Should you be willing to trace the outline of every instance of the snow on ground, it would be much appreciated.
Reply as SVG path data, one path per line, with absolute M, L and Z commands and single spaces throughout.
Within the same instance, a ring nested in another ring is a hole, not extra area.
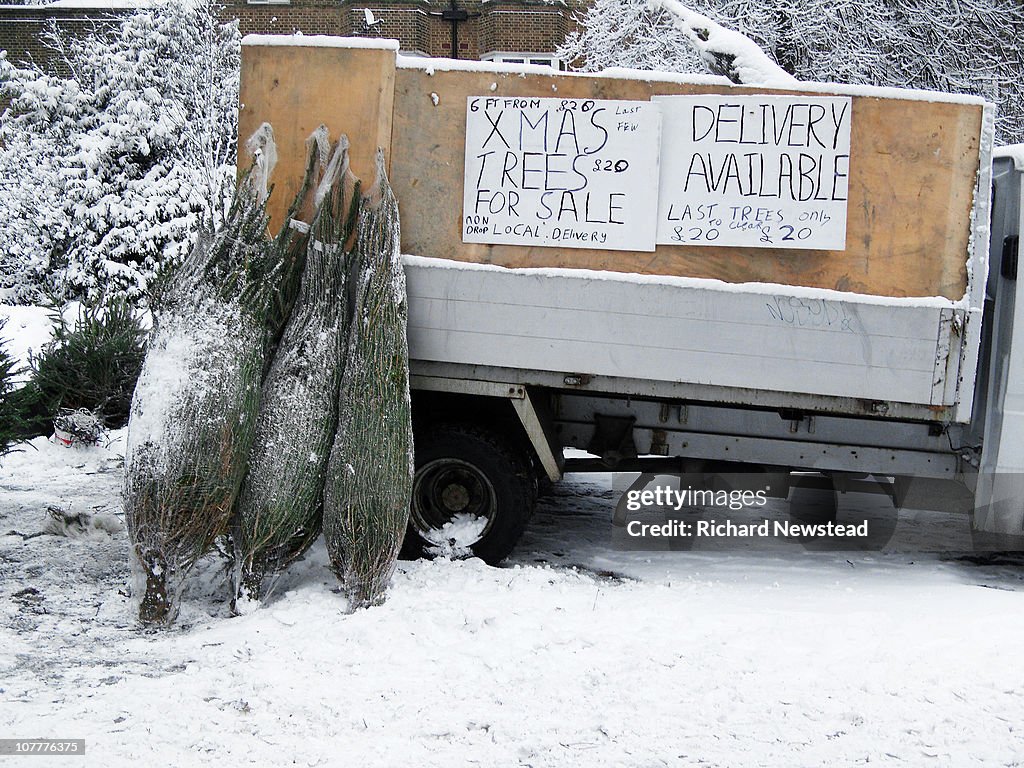
M 212 557 L 196 573 L 178 625 L 167 631 L 140 630 L 130 615 L 125 535 L 95 532 L 87 539 L 32 535 L 44 527 L 48 506 L 118 514 L 124 435 L 116 432 L 106 447 L 64 448 L 40 439 L 0 461 L 0 737 L 86 738 L 85 759 L 34 757 L 31 765 L 160 766 L 230 765 L 495 766 L 788 766 L 873 764 L 919 766 L 1020 765 L 1024 735 L 1024 570 L 931 555 L 857 553 L 628 551 L 611 548 L 610 520 L 616 494 L 609 475 L 572 476 L 544 498 L 521 546 L 506 567 L 490 568 L 477 560 L 401 562 L 386 605 L 346 616 L 322 545 L 284 575 L 269 605 L 245 617 L 229 617 L 220 563 Z
M 7 320 L 0 334 L 4 349 L 14 358 L 19 361 L 23 372 L 14 380 L 24 382 L 29 378 L 27 369 L 30 351 L 33 355 L 38 355 L 44 345 L 50 341 L 53 322 L 50 310 L 37 306 L 22 306 L 0 305 L 0 320 Z

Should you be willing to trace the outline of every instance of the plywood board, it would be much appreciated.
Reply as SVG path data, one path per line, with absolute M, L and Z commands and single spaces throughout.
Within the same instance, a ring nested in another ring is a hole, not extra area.
M 391 140 L 396 55 L 395 50 L 288 44 L 279 46 L 261 45 L 243 45 L 239 123 L 240 148 L 238 163 L 241 172 L 251 163 L 242 144 L 265 121 L 273 127 L 278 153 L 278 162 L 271 179 L 274 188 L 268 204 L 272 232 L 278 230 L 303 178 L 306 139 L 321 123 L 328 127 L 332 141 L 344 133 L 350 138 L 350 162 L 353 173 L 370 185 L 375 177 L 375 155 L 378 147 L 388 150 Z
M 499 245 L 461 242 L 466 100 L 471 96 L 525 97 L 542 95 L 566 98 L 648 100 L 653 96 L 721 93 L 754 94 L 756 89 L 594 77 L 466 71 L 432 71 L 416 68 L 396 71 L 391 177 L 403 216 L 403 251 L 413 254 L 512 267 L 561 267 L 722 279 L 728 282 L 771 282 L 887 296 L 941 296 L 959 300 L 966 291 L 970 217 L 978 166 L 983 109 L 981 105 L 853 96 L 846 250 L 761 249 L 730 247 L 658 246 L 655 252 Z

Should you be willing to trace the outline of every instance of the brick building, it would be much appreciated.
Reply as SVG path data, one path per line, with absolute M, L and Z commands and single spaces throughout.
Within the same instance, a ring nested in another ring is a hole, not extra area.
M 49 63 L 59 70 L 60 66 L 50 60 L 54 53 L 45 44 L 44 35 L 51 22 L 55 22 L 60 28 L 73 36 L 86 34 L 97 27 L 106 24 L 116 23 L 117 14 L 125 12 L 121 9 L 99 8 L 56 2 L 48 5 L 36 5 L 20 4 L 0 5 L 0 50 L 5 50 L 10 61 L 20 63 L 34 62 L 43 65 Z
M 573 16 L 585 6 L 586 0 L 373 0 L 364 3 L 351 0 L 224 0 L 223 17 L 239 19 L 241 33 L 282 34 L 296 33 L 389 38 L 399 39 L 402 52 L 408 54 L 521 63 L 526 62 L 562 66 L 553 53 L 573 26 Z M 50 19 L 74 33 L 84 31 L 93 23 L 108 23 L 128 10 L 123 2 L 113 3 L 100 0 L 93 7 L 80 0 L 63 0 L 45 5 L 0 5 L 0 49 L 6 49 L 11 60 L 45 62 L 49 53 L 39 38 Z
M 573 12 L 582 8 L 582 0 L 550 2 L 543 0 L 374 0 L 367 2 L 316 0 L 293 0 L 286 2 L 271 0 L 227 0 L 225 13 L 240 19 L 242 32 L 328 34 L 398 38 L 404 53 L 443 57 L 556 64 L 553 54 L 573 24 Z

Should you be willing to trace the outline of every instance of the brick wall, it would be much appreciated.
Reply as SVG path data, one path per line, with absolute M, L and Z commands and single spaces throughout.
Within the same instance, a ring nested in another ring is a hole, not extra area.
M 85 34 L 98 27 L 115 24 L 123 11 L 103 9 L 102 10 L 83 8 L 55 9 L 38 6 L 16 5 L 0 5 L 0 50 L 6 50 L 10 61 L 20 63 L 33 62 L 56 74 L 65 74 L 62 64 L 44 44 L 44 34 L 49 25 L 54 24 L 72 36 Z
M 293 33 L 393 38 L 399 40 L 403 51 L 446 57 L 452 57 L 452 24 L 440 16 L 450 6 L 442 0 L 369 0 L 365 3 L 348 0 L 293 0 L 289 2 L 251 3 L 246 0 L 226 0 L 222 13 L 224 18 L 239 18 L 241 33 L 286 34 Z M 458 0 L 458 7 L 470 17 L 458 24 L 458 58 L 476 59 L 493 52 L 552 53 L 572 26 L 572 13 L 583 8 L 586 0 L 547 1 L 543 0 Z M 56 72 L 61 72 L 60 63 L 44 45 L 41 35 L 48 24 L 55 23 L 68 33 L 82 34 L 98 25 L 115 23 L 118 17 L 131 11 L 82 8 L 53 9 L 41 6 L 1 5 L 0 10 L 0 49 L 8 50 L 8 57 L 15 62 L 34 61 Z M 379 23 L 367 28 L 364 11 L 367 7 Z
M 224 4 L 221 14 L 226 19 L 238 18 L 241 34 L 291 34 L 297 32 L 312 35 L 346 35 L 347 20 L 343 5 L 334 0 L 293 0 L 288 3 L 248 3 L 243 0 L 229 0 Z
M 226 0 L 225 17 L 238 18 L 243 33 L 282 33 L 327 34 L 391 38 L 399 40 L 403 51 L 446 57 L 452 57 L 452 23 L 440 16 L 450 6 L 443 0 L 344 0 L 327 3 L 322 0 L 293 0 L 289 3 L 258 4 L 240 0 Z M 571 15 L 584 7 L 586 0 L 458 0 L 458 8 L 467 12 L 469 18 L 457 24 L 458 58 L 477 59 L 491 52 L 553 53 L 573 24 Z M 364 9 L 369 9 L 377 22 L 371 28 L 366 25 Z
M 488 2 L 485 16 L 481 16 L 480 43 L 481 53 L 496 52 L 524 52 L 541 53 L 554 52 L 562 41 L 570 28 L 570 19 L 566 7 L 540 3 Z

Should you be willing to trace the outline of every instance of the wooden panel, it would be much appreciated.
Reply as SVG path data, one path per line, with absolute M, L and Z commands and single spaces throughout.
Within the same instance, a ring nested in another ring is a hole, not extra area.
M 245 170 L 250 162 L 241 144 L 265 121 L 273 125 L 279 161 L 271 179 L 274 188 L 267 208 L 271 216 L 271 231 L 276 232 L 300 185 L 304 173 L 305 140 L 321 123 L 328 127 L 332 141 L 344 132 L 351 141 L 350 160 L 353 173 L 370 185 L 375 177 L 375 155 L 378 147 L 389 150 L 392 127 L 396 52 L 388 49 L 356 49 L 288 44 L 279 46 L 249 45 L 243 46 L 239 124 L 239 170 Z
M 597 279 L 584 275 L 514 272 L 417 261 L 407 266 L 410 352 L 414 359 L 565 373 L 583 373 L 665 381 L 931 405 L 940 308 L 771 295 L 620 278 Z
M 469 95 L 542 96 L 647 100 L 655 94 L 756 93 L 752 89 L 574 76 L 458 71 L 429 73 L 418 68 L 397 70 L 391 178 L 402 209 L 403 250 L 407 253 L 513 267 L 563 267 L 710 278 L 733 282 L 772 282 L 888 296 L 943 296 L 955 300 L 965 295 L 970 218 L 978 163 L 983 108 L 979 105 L 856 96 L 853 100 L 847 243 L 846 251 L 819 251 L 661 246 L 653 253 L 461 243 L 461 224 L 466 100 Z

